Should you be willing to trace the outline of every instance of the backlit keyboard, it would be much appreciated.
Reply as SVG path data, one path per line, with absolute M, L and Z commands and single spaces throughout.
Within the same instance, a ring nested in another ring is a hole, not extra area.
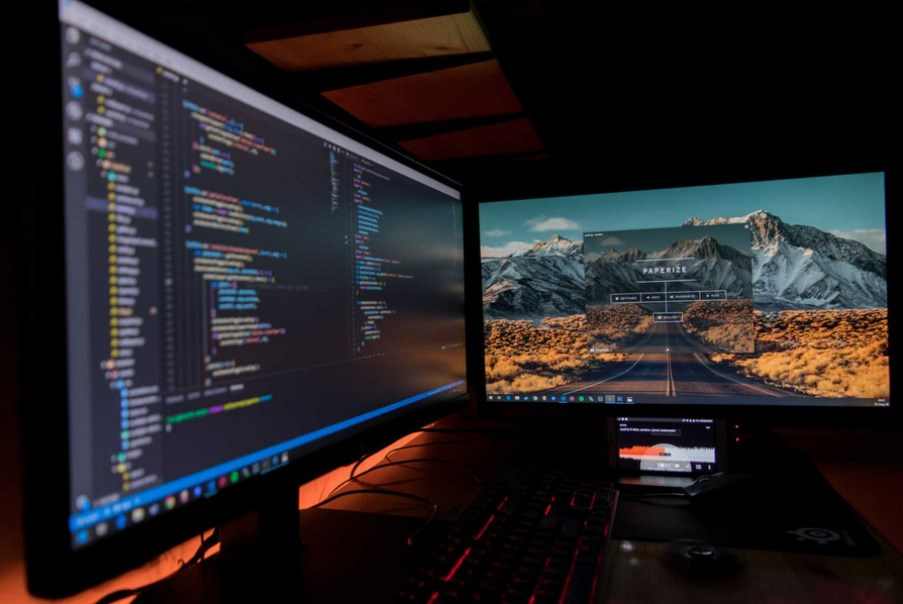
M 617 503 L 617 491 L 605 480 L 534 470 L 512 479 L 492 483 L 431 546 L 422 564 L 411 576 L 401 596 L 402 601 L 436 604 L 447 602 L 523 602 L 531 604 L 590 602 L 600 590 L 611 526 Z

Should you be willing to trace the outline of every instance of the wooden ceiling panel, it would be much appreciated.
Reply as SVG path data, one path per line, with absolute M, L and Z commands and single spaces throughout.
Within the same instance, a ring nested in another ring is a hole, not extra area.
M 474 14 L 469 12 L 291 37 L 247 43 L 247 47 L 286 71 L 292 72 L 368 64 L 407 59 L 464 54 L 490 51 L 490 45 Z
M 369 125 L 379 127 L 509 114 L 522 112 L 521 106 L 510 87 L 497 60 L 492 60 L 325 92 L 323 96 Z
M 406 141 L 399 144 L 423 160 L 429 161 L 540 151 L 542 145 L 528 118 L 522 118 L 491 125 Z

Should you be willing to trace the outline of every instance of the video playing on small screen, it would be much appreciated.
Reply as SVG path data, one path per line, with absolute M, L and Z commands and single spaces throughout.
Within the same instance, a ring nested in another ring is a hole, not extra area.
M 668 472 L 681 473 L 710 472 L 716 469 L 716 444 L 714 419 L 638 418 L 620 417 L 616 419 L 617 469 L 645 472 Z

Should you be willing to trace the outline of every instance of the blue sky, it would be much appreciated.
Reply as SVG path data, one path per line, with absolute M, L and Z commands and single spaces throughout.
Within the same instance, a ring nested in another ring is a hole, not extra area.
M 546 241 L 555 233 L 574 241 L 581 240 L 584 231 L 607 231 L 678 226 L 691 216 L 703 219 L 742 216 L 762 208 L 791 224 L 806 224 L 845 238 L 858 240 L 878 252 L 885 253 L 884 173 L 861 174 L 657 190 L 532 199 L 481 204 L 480 210 L 482 256 L 501 256 L 526 249 L 537 241 Z

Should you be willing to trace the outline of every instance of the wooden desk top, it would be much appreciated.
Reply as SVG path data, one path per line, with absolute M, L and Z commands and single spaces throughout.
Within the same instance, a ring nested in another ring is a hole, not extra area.
M 606 600 L 612 602 L 844 602 L 903 602 L 903 557 L 879 535 L 871 531 L 882 551 L 878 556 L 857 558 L 745 549 L 733 549 L 743 556 L 744 563 L 740 571 L 728 577 L 695 577 L 674 569 L 664 562 L 665 541 L 613 540 L 606 578 Z M 513 443 L 487 435 L 445 434 L 429 433 L 410 442 L 413 447 L 397 451 L 390 456 L 391 461 L 419 458 L 454 459 L 454 466 L 416 462 L 377 469 L 363 478 L 367 483 L 346 486 L 342 490 L 380 485 L 421 495 L 439 503 L 442 517 L 454 518 L 483 487 L 467 473 L 490 479 L 497 471 L 505 455 L 513 452 Z M 390 498 L 363 495 L 341 499 L 329 504 L 328 508 L 408 515 L 423 515 L 423 507 Z
M 665 543 L 642 541 L 614 541 L 609 564 L 607 598 L 608 602 L 715 602 L 724 603 L 771 602 L 775 603 L 828 602 L 855 602 L 886 603 L 903 601 L 903 561 L 897 553 L 886 549 L 878 557 L 856 558 L 797 554 L 746 549 L 736 550 L 744 557 L 744 566 L 736 575 L 721 578 L 691 577 L 664 564 Z

